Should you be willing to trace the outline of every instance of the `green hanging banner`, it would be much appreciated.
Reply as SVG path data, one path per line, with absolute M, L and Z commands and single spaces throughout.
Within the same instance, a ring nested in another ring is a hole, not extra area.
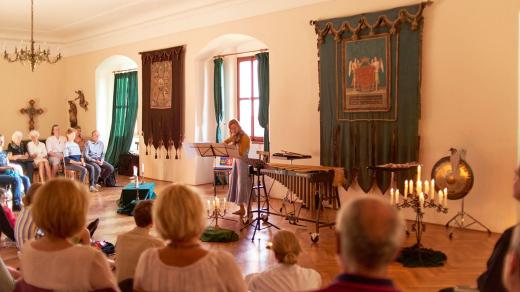
M 420 116 L 421 46 L 423 19 L 423 11 L 428 2 L 416 5 L 396 8 L 384 11 L 332 19 L 313 21 L 318 40 L 319 57 L 320 121 L 321 164 L 325 166 L 340 166 L 346 169 L 346 187 L 350 186 L 355 178 L 364 192 L 370 191 L 376 177 L 377 186 L 384 193 L 390 185 L 389 173 L 373 173 L 367 167 L 388 163 L 404 163 L 418 160 L 419 146 L 418 123 Z M 398 180 L 404 179 L 398 176 Z

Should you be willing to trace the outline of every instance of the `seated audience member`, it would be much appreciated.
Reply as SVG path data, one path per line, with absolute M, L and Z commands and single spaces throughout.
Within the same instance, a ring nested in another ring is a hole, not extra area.
M 74 142 L 78 144 L 82 153 L 84 153 L 83 152 L 85 148 L 86 139 L 84 139 L 82 135 L 82 131 L 80 126 L 76 126 L 74 129 L 76 130 L 76 136 L 74 140 Z
M 104 183 L 107 177 L 114 172 L 114 167 L 110 164 L 104 160 L 105 155 L 103 142 L 100 139 L 99 141 L 100 133 L 96 130 L 92 132 L 91 139 L 86 142 L 85 146 L 84 155 L 86 162 L 94 167 L 95 171 L 95 180 L 97 183 L 100 179 Z
M 13 194 L 13 203 L 12 207 L 13 211 L 21 211 L 21 199 L 23 190 L 28 190 L 30 186 L 30 181 L 28 177 L 21 175 L 14 171 L 13 167 L 9 165 L 9 160 L 6 153 L 2 149 L 4 144 L 5 138 L 1 133 L 0 136 L 0 185 L 11 185 Z
M 19 131 L 15 131 L 12 135 L 11 141 L 8 145 L 7 152 L 9 155 L 9 159 L 11 163 L 17 164 L 21 166 L 23 170 L 23 174 L 24 174 L 32 181 L 33 174 L 34 168 L 32 159 L 30 159 L 28 152 L 24 144 L 22 143 L 23 133 Z
M 60 126 L 56 124 L 51 127 L 51 136 L 48 137 L 45 144 L 46 144 L 48 159 L 51 166 L 51 171 L 52 177 L 55 177 L 58 171 L 60 163 L 62 162 L 63 157 L 63 153 L 66 140 L 64 136 L 60 136 Z
M 20 250 L 25 242 L 36 237 L 37 227 L 34 222 L 32 217 L 31 208 L 31 204 L 34 198 L 36 191 L 42 186 L 41 182 L 32 184 L 27 193 L 23 198 L 22 201 L 24 205 L 16 220 L 14 227 L 14 234 L 17 248 Z
M 0 204 L 2 208 L 4 213 L 8 220 L 10 225 L 10 227 L 14 229 L 16 218 L 15 216 L 9 207 L 7 201 L 6 191 L 4 188 L 0 188 Z
M 74 142 L 75 134 L 75 130 L 71 128 L 67 130 L 67 141 L 64 148 L 64 155 L 65 167 L 67 170 L 71 170 L 79 172 L 80 176 L 80 181 L 83 182 L 88 170 L 89 178 L 89 190 L 92 192 L 96 192 L 98 191 L 95 186 L 94 176 L 95 172 L 94 167 L 85 163 L 80 150 L 79 145 Z
M 397 256 L 404 238 L 404 222 L 397 210 L 385 201 L 379 198 L 370 196 L 362 196 L 351 201 L 340 210 L 337 216 L 336 224 L 338 240 L 338 249 L 340 265 L 343 272 L 330 286 L 318 291 L 398 291 L 391 280 L 387 278 L 387 267 Z
M 15 269 L 11 267 L 5 265 L 5 264 L 1 258 L 0 259 L 0 291 L 4 292 L 9 292 L 14 290 L 15 284 L 15 280 L 19 279 L 21 276 L 19 272 Z
M 302 250 L 298 241 L 294 233 L 284 230 L 280 230 L 274 235 L 271 247 L 279 264 L 275 267 L 271 269 L 261 273 L 249 275 L 245 278 L 248 283 L 249 291 L 254 292 L 284 291 L 288 292 L 295 291 L 306 291 L 321 288 L 321 277 L 319 273 L 312 269 L 304 268 L 296 264 L 298 256 Z
M 520 226 L 516 225 L 518 226 L 514 227 L 510 245 L 507 252 L 504 260 L 503 275 L 503 285 L 507 291 L 520 291 Z
M 67 239 L 79 233 L 85 226 L 89 202 L 88 196 L 84 186 L 73 180 L 62 178 L 58 178 L 48 182 L 41 186 L 34 198 L 32 205 L 32 213 L 34 222 L 46 233 L 41 239 L 27 241 L 22 248 L 21 261 L 21 269 L 25 283 L 38 288 L 62 291 L 88 291 L 104 289 L 118 290 L 115 278 L 110 270 L 107 260 L 101 252 L 89 246 L 83 245 L 76 245 Z
M 206 225 L 206 211 L 200 195 L 188 186 L 178 184 L 174 184 L 167 187 L 158 197 L 153 207 L 153 222 L 156 229 L 163 239 L 169 241 L 168 245 L 163 248 L 152 248 L 143 252 L 138 262 L 134 278 L 134 289 L 141 291 L 193 291 L 220 292 L 227 291 L 240 292 L 248 290 L 233 256 L 225 251 L 217 250 L 208 250 L 202 247 L 199 238 Z
M 164 242 L 159 239 L 154 237 L 149 234 L 152 227 L 152 207 L 153 201 L 149 200 L 144 200 L 137 204 L 134 210 L 134 219 L 137 226 L 135 228 L 128 232 L 118 235 L 116 243 L 116 257 L 115 261 L 116 265 L 116 277 L 118 282 L 133 278 L 139 257 L 144 251 L 150 248 L 164 247 Z
M 34 166 L 38 168 L 41 182 L 45 182 L 47 180 L 52 178 L 51 167 L 48 160 L 48 156 L 45 144 L 39 141 L 40 134 L 37 130 L 33 130 L 29 134 L 31 141 L 27 145 L 28 152 L 30 157 L 34 160 Z
M 507 291 L 503 284 L 502 277 L 505 257 L 510 245 L 514 227 L 519 226 L 518 224 L 505 230 L 496 243 L 492 253 L 487 262 L 487 269 L 477 278 L 477 284 L 479 291 L 488 292 L 503 292 Z M 516 171 L 513 186 L 513 197 L 518 201 L 520 201 L 520 167 L 518 167 Z

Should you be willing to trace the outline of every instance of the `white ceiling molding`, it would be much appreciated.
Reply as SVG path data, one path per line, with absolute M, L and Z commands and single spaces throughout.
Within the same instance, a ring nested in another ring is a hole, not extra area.
M 330 0 L 174 0 L 138 0 L 134 1 L 114 0 L 77 0 L 73 1 L 61 0 L 47 0 L 42 2 L 35 0 L 35 39 L 41 42 L 46 42 L 55 47 L 60 47 L 65 57 L 140 41 L 170 34 L 218 24 L 313 4 Z M 11 47 L 20 44 L 20 39 L 29 40 L 29 8 L 28 0 L 13 0 L 15 7 L 7 6 L 4 1 L 0 1 L 0 43 Z

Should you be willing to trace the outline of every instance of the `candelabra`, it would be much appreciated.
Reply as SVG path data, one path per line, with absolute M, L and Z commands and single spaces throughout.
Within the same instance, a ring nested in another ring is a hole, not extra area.
M 226 215 L 227 211 L 227 200 L 226 198 L 222 199 L 215 197 L 215 198 L 207 201 L 208 207 L 207 211 L 208 215 L 208 219 L 214 219 L 214 224 L 213 228 L 216 229 L 220 229 L 220 226 L 218 224 L 219 217 L 221 219 L 225 219 L 224 216 Z
M 435 181 L 424 181 L 424 190 L 423 187 L 423 182 L 421 179 L 421 166 L 417 166 L 417 177 L 414 188 L 414 180 L 405 180 L 403 199 L 401 203 L 399 189 L 395 190 L 392 188 L 390 191 L 390 203 L 395 206 L 398 210 L 407 208 L 411 208 L 415 214 L 415 219 L 411 226 L 411 230 L 415 232 L 416 242 L 413 246 L 403 249 L 402 253 L 399 260 L 406 265 L 417 266 L 435 266 L 442 265 L 446 258 L 442 252 L 434 251 L 430 249 L 423 248 L 421 241 L 422 234 L 425 230 L 425 224 L 423 221 L 423 217 L 427 209 L 431 209 L 439 213 L 448 213 L 447 204 L 448 200 L 447 196 L 448 192 L 447 188 L 438 191 L 436 198 Z

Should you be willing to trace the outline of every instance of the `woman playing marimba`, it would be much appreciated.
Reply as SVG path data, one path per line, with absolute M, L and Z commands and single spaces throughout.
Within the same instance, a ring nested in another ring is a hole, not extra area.
M 223 142 L 225 143 L 238 146 L 240 158 L 234 160 L 233 166 L 230 178 L 229 186 L 228 201 L 233 202 L 240 206 L 240 210 L 233 213 L 242 216 L 246 214 L 246 210 L 243 204 L 248 204 L 250 192 L 250 180 L 248 170 L 248 164 L 247 159 L 250 146 L 250 138 L 242 129 L 238 121 L 233 119 L 228 122 L 228 125 L 231 136 Z M 250 211 L 248 206 L 248 213 Z

